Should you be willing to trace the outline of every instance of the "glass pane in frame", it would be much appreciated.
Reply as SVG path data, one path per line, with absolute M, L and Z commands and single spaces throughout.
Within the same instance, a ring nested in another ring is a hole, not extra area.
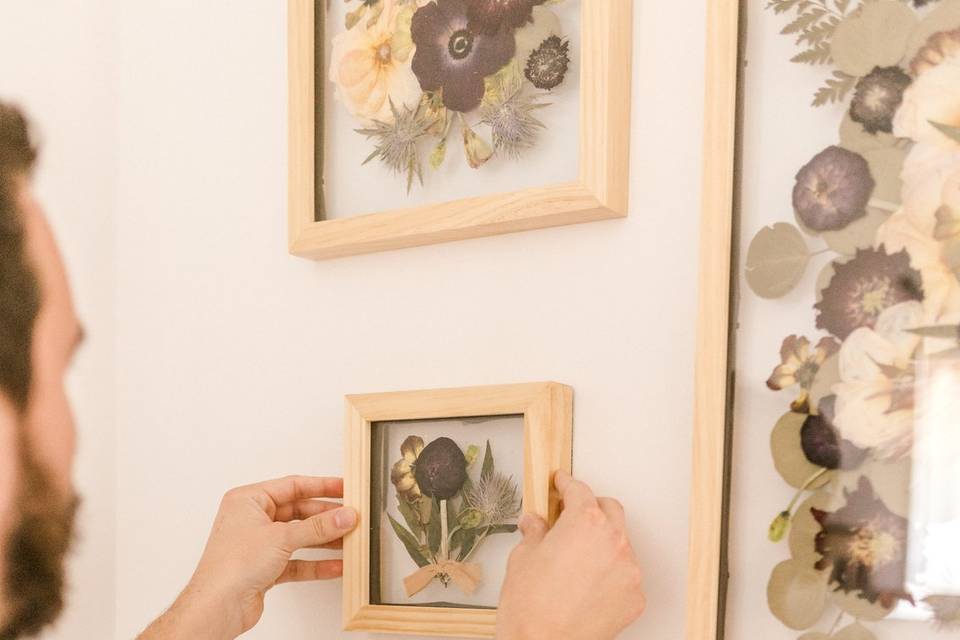
M 521 508 L 523 484 L 523 415 L 375 422 L 371 429 L 371 571 L 370 604 L 472 608 L 496 608 L 509 554 L 518 541 L 517 522 Z
M 463 0 L 421 0 L 316 0 L 315 68 L 316 76 L 316 220 L 333 219 L 440 203 L 574 181 L 579 177 L 581 21 L 580 0 L 563 0 L 547 3 L 522 2 L 501 11 L 498 3 L 487 3 L 489 9 L 467 16 L 471 3 Z
M 728 640 L 765 639 L 934 639 L 960 622 L 960 249 L 960 1 L 912 2 L 897 0 L 776 0 L 743 3 L 741 112 L 739 130 L 735 331 L 731 361 L 735 371 L 728 548 L 730 576 L 726 601 L 725 636 Z

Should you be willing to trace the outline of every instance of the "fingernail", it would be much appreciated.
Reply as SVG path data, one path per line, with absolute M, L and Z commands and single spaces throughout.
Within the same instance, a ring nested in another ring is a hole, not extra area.
M 356 525 L 357 519 L 357 514 L 355 510 L 348 507 L 338 509 L 334 516 L 334 523 L 339 529 L 346 530 L 352 529 Z

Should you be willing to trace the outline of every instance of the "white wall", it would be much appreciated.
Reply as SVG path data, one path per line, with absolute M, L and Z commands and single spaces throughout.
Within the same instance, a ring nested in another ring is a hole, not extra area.
M 88 340 L 79 354 L 68 384 L 81 430 L 75 481 L 85 500 L 79 516 L 80 542 L 70 566 L 69 606 L 59 626 L 43 638 L 81 638 L 108 638 L 112 633 L 114 612 L 115 434 L 113 391 L 114 300 L 113 209 L 115 140 L 112 115 L 116 99 L 112 60 L 115 52 L 112 2 L 108 0 L 49 0 L 43 3 L 0 2 L 0 99 L 19 103 L 32 117 L 43 149 L 36 177 L 36 190 L 50 217 L 64 253 Z
M 114 584 L 106 577 L 114 562 L 82 569 L 104 583 L 75 608 L 105 621 L 110 611 L 91 600 L 116 594 L 115 638 L 129 638 L 170 602 L 191 574 L 222 491 L 233 485 L 291 473 L 339 474 L 342 469 L 342 397 L 344 393 L 554 379 L 576 388 L 575 470 L 601 493 L 617 495 L 626 504 L 635 543 L 648 571 L 649 612 L 626 636 L 637 638 L 679 638 L 683 624 L 702 109 L 704 4 L 636 0 L 635 76 L 631 217 L 627 219 L 320 263 L 301 261 L 286 254 L 286 2 L 114 0 L 113 15 L 77 15 L 81 2 L 62 2 L 64 11 L 16 4 L 40 29 L 44 19 L 77 18 L 70 36 L 48 43 L 41 74 L 22 69 L 24 91 L 46 106 L 50 119 L 70 123 L 77 101 L 57 102 L 59 93 L 84 82 L 69 71 L 86 58 L 68 45 L 79 36 L 98 56 L 111 39 L 86 41 L 107 28 L 120 35 L 102 65 L 117 64 L 112 93 L 92 95 L 116 115 L 116 187 L 84 202 L 116 203 L 115 226 L 93 229 L 79 215 L 72 189 L 93 189 L 78 178 L 101 175 L 96 163 L 66 164 L 71 136 L 98 137 L 89 119 L 49 131 L 58 144 L 47 191 L 61 213 L 57 227 L 77 248 L 68 249 L 86 312 L 114 293 L 115 318 L 96 316 L 117 350 L 83 378 L 101 408 L 84 417 L 85 442 L 97 441 L 112 456 L 105 426 L 116 409 L 116 554 Z M 340 637 L 339 583 L 281 587 L 269 596 L 266 616 L 250 638 Z M 110 362 L 116 370 L 115 405 L 95 391 L 94 373 L 107 380 Z M 76 617 L 63 624 L 77 637 L 108 637 Z M 89 484 L 91 504 L 110 505 L 113 491 Z M 87 447 L 85 465 L 103 475 L 105 462 Z M 112 546 L 110 532 L 97 530 L 89 544 Z M 110 119 L 103 113 L 94 120 L 106 131 Z

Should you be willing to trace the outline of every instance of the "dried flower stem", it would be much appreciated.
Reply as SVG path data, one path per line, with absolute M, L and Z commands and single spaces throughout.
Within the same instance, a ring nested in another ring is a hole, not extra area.
M 440 500 L 441 536 L 440 545 L 440 554 L 442 559 L 449 560 L 449 537 L 447 517 L 447 500 Z

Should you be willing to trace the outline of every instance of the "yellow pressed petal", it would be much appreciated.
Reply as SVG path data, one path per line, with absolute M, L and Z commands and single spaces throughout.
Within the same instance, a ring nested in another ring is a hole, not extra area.
M 340 63 L 337 76 L 340 84 L 348 88 L 354 87 L 364 82 L 369 82 L 369 76 L 376 70 L 376 63 L 373 50 L 366 48 L 358 48 L 346 53 Z

